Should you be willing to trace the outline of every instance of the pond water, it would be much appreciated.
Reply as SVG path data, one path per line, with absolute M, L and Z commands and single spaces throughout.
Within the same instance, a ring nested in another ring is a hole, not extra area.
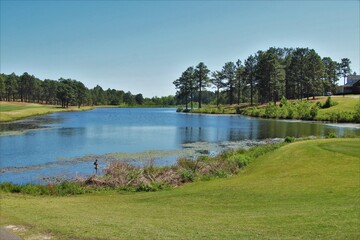
M 11 181 L 15 183 L 25 183 L 30 182 L 39 183 L 44 182 L 43 177 L 61 176 L 66 177 L 82 176 L 94 173 L 92 162 L 98 158 L 102 168 L 112 160 L 131 160 L 138 164 L 146 164 L 147 160 L 152 159 L 158 165 L 172 165 L 178 156 L 194 157 L 201 154 L 213 154 L 229 148 L 246 147 L 273 141 L 278 141 L 287 136 L 303 137 L 316 136 L 324 136 L 334 131 L 338 136 L 360 136 L 360 129 L 358 124 L 348 128 L 341 125 L 327 125 L 322 123 L 295 121 L 267 120 L 234 115 L 207 115 L 176 113 L 175 109 L 99 108 L 91 111 L 77 112 L 62 112 L 10 123 L 0 123 L 0 131 L 4 134 L 0 138 L 0 182 Z M 18 134 L 13 134 L 25 130 L 25 132 Z

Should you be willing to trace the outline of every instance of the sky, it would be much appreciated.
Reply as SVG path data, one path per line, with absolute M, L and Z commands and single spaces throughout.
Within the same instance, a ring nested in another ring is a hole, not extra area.
M 174 95 L 176 91 L 172 83 L 190 66 L 194 66 L 203 61 L 211 71 L 220 70 L 225 62 L 245 59 L 259 50 L 266 50 L 270 47 L 311 47 L 322 57 L 330 57 L 338 62 L 343 58 L 350 58 L 352 71 L 360 72 L 360 1 L 279 1 L 113 1 L 80 1 L 15 1 L 1 0 L 0 47 L 0 72 L 8 74 L 14 72 L 18 75 L 27 72 L 43 80 L 48 79 L 70 78 L 83 82 L 89 89 L 99 85 L 105 90 L 109 88 L 120 90 L 129 91 L 133 94 L 141 93 L 146 97 Z

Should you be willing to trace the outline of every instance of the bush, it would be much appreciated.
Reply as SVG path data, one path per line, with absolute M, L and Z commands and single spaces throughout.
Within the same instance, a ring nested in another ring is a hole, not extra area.
M 21 187 L 20 185 L 16 185 L 10 182 L 5 182 L 0 184 L 0 190 L 4 192 L 15 193 L 20 193 L 21 191 Z
M 78 184 L 74 182 L 69 181 L 65 181 L 57 185 L 52 186 L 54 190 L 57 194 L 61 196 L 70 195 L 84 194 L 86 192 L 84 188 Z M 51 185 L 49 185 L 50 190 L 51 189 Z
M 179 166 L 179 167 L 184 169 L 194 171 L 192 172 L 196 171 L 197 165 L 197 161 L 191 160 L 193 159 L 184 158 L 181 158 L 177 159 L 177 166 Z
M 288 101 L 285 96 L 283 96 L 280 102 L 280 107 L 285 107 L 283 106 L 287 107 L 289 105 L 288 102 Z
M 329 96 L 326 101 L 322 106 L 323 109 L 332 107 L 333 106 L 337 105 L 337 103 L 333 101 L 331 97 Z
M 296 138 L 291 136 L 286 136 L 284 140 L 284 142 L 289 143 L 295 142 L 296 140 Z
M 276 118 L 277 116 L 277 106 L 274 104 L 270 102 L 270 104 L 269 102 L 265 109 L 265 116 L 268 118 Z
M 355 119 L 356 113 L 350 112 L 333 112 L 329 114 L 328 114 L 325 120 L 328 120 L 332 122 L 349 122 L 356 121 Z
M 335 132 L 333 131 L 332 131 L 328 132 L 328 134 L 324 137 L 327 138 L 337 138 L 337 136 Z
M 194 171 L 187 169 L 183 169 L 180 174 L 182 179 L 183 179 L 183 182 L 193 182 L 195 179 L 195 175 Z
M 219 169 L 215 170 L 215 171 L 214 175 L 219 178 L 225 178 L 229 176 L 227 175 L 229 175 L 227 171 L 223 169 Z
M 318 113 L 318 109 L 319 110 L 317 105 L 313 105 L 310 110 L 310 115 L 311 119 L 315 119 Z
M 248 156 L 244 154 L 236 154 L 238 155 L 234 155 L 228 158 L 228 160 L 230 163 L 237 164 L 235 165 L 239 168 L 241 168 L 248 165 L 250 161 L 250 160 L 249 156 Z
M 357 123 L 360 123 L 360 100 L 359 103 L 356 104 L 355 108 L 355 112 L 353 117 L 353 121 Z

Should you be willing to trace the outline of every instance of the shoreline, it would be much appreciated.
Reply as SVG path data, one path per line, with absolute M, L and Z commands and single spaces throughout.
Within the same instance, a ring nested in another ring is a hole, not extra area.
M 249 104 L 219 105 L 204 105 L 203 108 L 187 108 L 179 107 L 176 112 L 195 114 L 220 115 L 224 115 L 243 116 L 260 119 L 267 119 L 291 121 L 304 121 L 317 122 L 327 124 L 353 124 L 357 125 L 360 124 L 359 117 L 360 95 L 349 95 L 344 98 L 340 96 L 335 96 L 326 98 L 325 96 L 320 96 L 313 100 L 287 100 L 282 107 L 280 101 L 275 105 L 271 105 L 272 103 L 250 106 Z M 329 107 L 321 107 L 330 99 L 334 104 Z M 297 104 L 302 104 L 304 103 L 308 103 L 308 105 L 302 106 L 297 106 Z M 313 109 L 316 109 L 315 113 L 312 113 Z M 269 113 L 265 112 L 269 109 Z M 293 114 L 289 114 L 290 110 Z M 307 114 L 303 113 L 307 110 Z

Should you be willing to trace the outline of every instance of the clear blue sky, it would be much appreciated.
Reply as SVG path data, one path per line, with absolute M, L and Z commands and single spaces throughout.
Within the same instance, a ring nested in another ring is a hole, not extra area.
M 87 87 L 92 88 L 98 84 L 105 89 L 112 88 L 130 91 L 134 94 L 143 93 L 145 97 L 172 95 L 176 93 L 172 83 L 187 67 L 196 65 L 202 61 L 213 71 L 221 69 L 225 62 L 245 59 L 259 50 L 265 50 L 271 47 L 306 47 L 313 48 L 323 57 L 328 56 L 337 61 L 345 57 L 350 58 L 352 70 L 360 74 L 360 1 L 99 1 L 1 1 L 1 72 L 8 74 L 14 72 L 19 75 L 26 71 L 42 79 L 48 78 L 56 80 L 61 77 L 75 79 L 83 82 Z

